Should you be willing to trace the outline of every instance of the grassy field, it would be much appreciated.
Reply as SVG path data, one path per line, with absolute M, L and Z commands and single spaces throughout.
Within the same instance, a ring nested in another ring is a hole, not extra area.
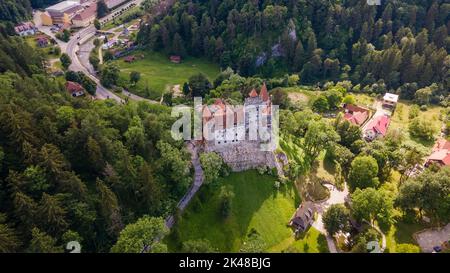
M 165 91 L 169 91 L 173 86 L 179 84 L 181 85 L 188 80 L 189 77 L 198 73 L 202 73 L 206 75 L 211 82 L 220 72 L 219 66 L 203 59 L 193 58 L 187 58 L 183 60 L 181 64 L 175 64 L 169 61 L 168 57 L 161 53 L 145 51 L 146 52 L 133 52 L 134 55 L 144 54 L 144 59 L 136 61 L 132 63 L 126 63 L 122 59 L 114 61 L 121 68 L 120 85 L 129 88 L 130 92 L 153 99 L 158 99 Z M 141 73 L 141 78 L 137 85 L 133 87 L 129 85 L 129 75 L 131 71 L 137 71 Z
M 300 86 L 296 87 L 292 87 L 284 88 L 284 89 L 288 94 L 289 97 L 293 103 L 297 103 L 301 105 L 309 106 L 313 105 L 312 104 L 319 94 L 320 91 L 316 91 L 308 89 L 308 87 L 303 87 Z
M 417 232 L 427 228 L 428 226 L 424 224 L 418 223 L 407 223 L 400 221 L 399 222 L 391 226 L 389 231 L 385 233 L 386 237 L 387 248 L 390 253 L 395 253 L 397 245 L 402 244 L 412 244 L 418 246 L 417 242 L 413 239 L 413 234 Z
M 180 243 L 187 240 L 202 239 L 207 239 L 215 249 L 221 252 L 237 252 L 251 230 L 256 230 L 264 241 L 269 252 L 293 251 L 304 252 L 305 248 L 310 252 L 317 252 L 323 249 L 318 231 L 312 228 L 299 240 L 295 240 L 292 230 L 287 226 L 288 222 L 299 204 L 300 200 L 295 189 L 292 185 L 284 185 L 277 191 L 274 187 L 275 177 L 264 175 L 260 175 L 255 171 L 248 171 L 240 173 L 233 173 L 228 177 L 220 180 L 219 185 L 232 185 L 235 196 L 232 205 L 232 214 L 229 219 L 225 220 L 220 216 L 220 200 L 217 187 L 204 187 L 193 202 L 189 206 L 183 215 L 181 220 L 176 226 L 178 236 L 173 233 L 166 238 L 170 251 L 180 251 Z
M 434 145 L 434 141 L 425 141 L 420 139 L 414 138 L 409 134 L 408 126 L 410 121 L 408 117 L 412 104 L 409 102 L 405 102 L 403 101 L 398 104 L 391 121 L 390 125 L 389 130 L 393 130 L 400 129 L 404 134 L 406 138 L 406 142 L 409 142 L 415 144 L 420 144 L 429 149 Z M 421 117 L 432 123 L 436 128 L 441 128 L 442 123 L 439 119 L 440 113 L 442 109 L 441 107 L 433 106 L 429 106 L 427 111 L 419 111 L 419 117 Z

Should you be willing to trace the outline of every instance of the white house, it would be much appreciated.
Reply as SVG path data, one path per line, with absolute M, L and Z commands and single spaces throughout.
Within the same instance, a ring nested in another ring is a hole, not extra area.
M 399 96 L 399 95 L 394 94 L 390 93 L 386 93 L 383 98 L 383 106 L 390 107 L 394 108 L 398 102 Z

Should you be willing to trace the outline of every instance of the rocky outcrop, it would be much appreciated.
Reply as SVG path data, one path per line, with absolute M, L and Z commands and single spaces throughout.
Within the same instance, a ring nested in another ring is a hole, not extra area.
M 205 149 L 206 152 L 216 152 L 222 157 L 224 161 L 234 172 L 238 172 L 246 170 L 253 169 L 260 167 L 277 168 L 279 175 L 282 171 L 282 167 L 277 160 L 273 152 L 271 151 L 262 151 L 259 142 L 244 141 L 238 144 L 233 144 L 221 146 L 209 145 Z

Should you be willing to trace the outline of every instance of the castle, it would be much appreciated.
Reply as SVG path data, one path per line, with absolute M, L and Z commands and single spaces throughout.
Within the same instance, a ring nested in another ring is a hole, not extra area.
M 254 88 L 248 95 L 243 106 L 234 106 L 227 104 L 223 99 L 217 99 L 213 105 L 209 106 L 203 106 L 202 113 L 202 119 L 204 127 L 202 144 L 205 152 L 216 152 L 221 156 L 226 164 L 230 166 L 233 171 L 240 171 L 262 167 L 276 168 L 282 172 L 282 168 L 277 161 L 274 152 L 277 145 L 270 145 L 273 139 L 272 130 L 272 101 L 267 90 L 267 86 L 264 83 L 259 93 Z

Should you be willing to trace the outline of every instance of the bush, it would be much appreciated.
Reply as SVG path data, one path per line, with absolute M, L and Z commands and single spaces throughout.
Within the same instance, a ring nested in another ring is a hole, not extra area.
M 427 120 L 417 117 L 410 122 L 409 127 L 409 131 L 412 136 L 415 137 L 425 140 L 429 141 L 434 139 L 434 136 L 437 132 L 437 128 Z
M 396 251 L 398 253 L 419 253 L 421 252 L 419 247 L 415 245 L 411 244 L 399 244 L 398 246 L 397 244 Z

